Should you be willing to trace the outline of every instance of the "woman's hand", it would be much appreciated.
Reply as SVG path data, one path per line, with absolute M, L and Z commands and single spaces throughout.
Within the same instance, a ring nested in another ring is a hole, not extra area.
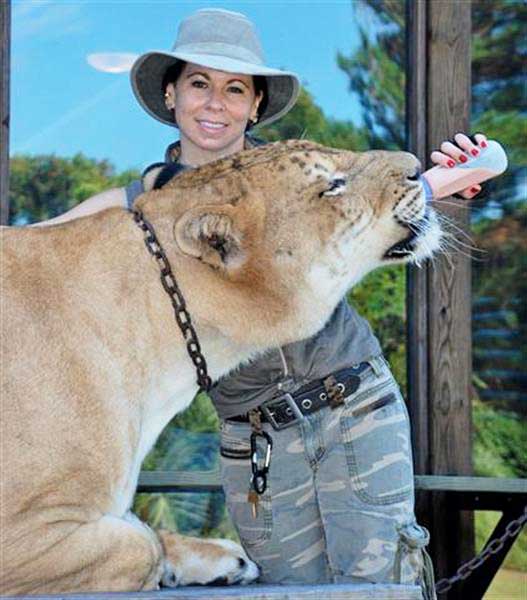
M 440 149 L 431 153 L 431 160 L 436 164 L 444 167 L 451 168 L 455 167 L 459 163 L 463 163 L 468 161 L 469 157 L 476 157 L 487 145 L 487 139 L 485 135 L 479 133 L 472 136 L 476 144 L 466 135 L 462 133 L 457 133 L 454 137 L 455 144 L 447 140 L 441 144 Z M 477 184 L 462 191 L 459 195 L 466 199 L 470 199 L 477 195 L 481 190 L 481 185 Z

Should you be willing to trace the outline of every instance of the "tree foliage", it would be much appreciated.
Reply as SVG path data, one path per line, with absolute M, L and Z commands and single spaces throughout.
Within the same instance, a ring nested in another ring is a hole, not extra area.
M 353 4 L 359 24 L 374 22 L 374 28 L 367 28 L 363 25 L 359 25 L 360 47 L 354 54 L 347 56 L 342 52 L 337 53 L 337 63 L 341 70 L 349 77 L 349 91 L 358 95 L 362 109 L 362 116 L 365 122 L 369 148 L 390 149 L 405 149 L 405 71 L 404 2 L 387 0 L 367 0 Z
M 77 154 L 71 158 L 58 157 L 54 155 L 18 155 L 11 158 L 10 165 L 10 189 L 9 194 L 10 222 L 16 224 L 26 224 L 51 218 L 68 210 L 83 200 L 104 190 L 125 185 L 139 176 L 138 172 L 132 170 L 117 174 L 114 168 L 108 160 L 97 160 L 86 157 L 82 154 Z
M 321 109 L 314 101 L 312 95 L 303 87 L 294 108 L 282 118 L 268 126 L 258 129 L 258 136 L 269 142 L 288 139 L 308 139 L 328 146 L 359 151 L 368 149 L 367 137 L 363 128 L 358 128 L 351 122 L 342 121 L 326 117 Z

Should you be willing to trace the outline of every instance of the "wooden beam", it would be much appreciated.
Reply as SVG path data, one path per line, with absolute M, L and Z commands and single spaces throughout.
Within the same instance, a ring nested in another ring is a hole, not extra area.
M 430 473 L 436 475 L 468 475 L 472 473 L 471 441 L 472 421 L 470 388 L 471 382 L 471 269 L 469 259 L 458 252 L 434 260 L 434 268 L 428 270 L 429 417 Z M 427 139 L 431 150 L 458 131 L 468 131 L 471 99 L 471 2 L 436 0 L 427 4 L 428 16 Z M 474 551 L 473 515 L 458 513 L 449 515 L 447 498 L 437 493 L 432 506 L 431 549 L 438 578 L 452 574 L 460 564 L 471 557 Z M 449 199 L 455 206 L 443 205 L 442 212 L 464 229 L 469 229 L 469 215 L 465 202 Z M 460 597 L 454 589 L 448 599 Z
M 418 475 L 415 479 L 415 486 L 417 490 L 436 491 L 485 493 L 498 493 L 515 495 L 527 497 L 527 479 L 451 476 L 440 476 Z M 222 489 L 219 469 L 211 470 L 189 471 L 141 471 L 138 484 L 140 492 L 149 491 L 153 488 L 158 492 L 182 492 L 186 491 L 197 492 L 218 491 Z
M 8 198 L 9 182 L 9 122 L 10 118 L 9 105 L 10 73 L 10 25 L 11 21 L 10 8 L 10 0 L 0 0 L 0 225 L 4 225 L 8 223 L 9 208 Z
M 31 600 L 192 600 L 200 598 L 207 600 L 318 600 L 322 598 L 326 600 L 420 600 L 422 596 L 420 587 L 408 585 L 378 584 L 278 585 L 255 584 L 246 586 L 209 587 L 205 586 L 195 587 L 191 586 L 159 591 L 142 592 L 110 593 L 94 593 L 63 595 L 32 595 Z M 4 600 L 17 600 L 17 598 L 7 598 Z

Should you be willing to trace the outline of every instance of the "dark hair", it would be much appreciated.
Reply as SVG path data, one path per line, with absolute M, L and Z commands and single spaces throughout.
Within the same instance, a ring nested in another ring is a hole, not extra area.
M 163 96 L 169 83 L 175 84 L 179 78 L 183 70 L 186 63 L 180 60 L 178 60 L 166 70 L 162 80 L 162 87 L 161 92 Z
M 255 93 L 257 96 L 262 91 L 262 99 L 259 105 L 257 113 L 259 119 L 266 109 L 268 105 L 268 90 L 267 79 L 263 76 L 259 75 L 255 75 L 253 78 Z
M 268 88 L 265 76 L 257 75 L 253 75 L 253 83 L 256 96 L 261 92 L 264 94 L 258 108 L 258 119 L 265 111 L 268 104 Z M 178 60 L 167 69 L 163 77 L 161 93 L 164 95 L 167 85 L 170 83 L 176 84 L 185 66 L 185 61 Z M 251 128 L 253 124 L 249 123 L 247 129 Z

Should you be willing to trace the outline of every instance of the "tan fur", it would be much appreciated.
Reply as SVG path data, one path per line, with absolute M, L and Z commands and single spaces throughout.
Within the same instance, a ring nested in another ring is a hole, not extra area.
M 240 580 L 222 559 L 244 551 L 228 547 L 209 546 L 162 534 L 164 552 L 154 532 L 129 513 L 141 463 L 169 418 L 187 407 L 196 391 L 195 373 L 174 320 L 173 309 L 159 281 L 159 267 L 144 247 L 143 235 L 127 211 L 117 208 L 48 228 L 3 228 L 2 233 L 2 261 L 1 552 L 0 592 L 7 594 L 153 589 L 172 567 L 180 582 L 193 581 L 175 548 L 188 548 L 184 558 L 205 556 L 205 576 Z M 396 221 L 394 214 L 422 215 L 425 206 L 419 183 L 407 180 L 419 163 L 407 153 L 370 152 L 361 154 L 330 149 L 307 142 L 287 142 L 252 150 L 180 175 L 161 190 L 145 193 L 135 205 L 150 219 L 169 258 L 195 324 L 212 378 L 217 378 L 260 351 L 312 335 L 323 325 L 346 290 L 368 271 L 384 263 L 383 252 L 408 235 L 408 229 Z M 344 190 L 329 191 L 336 172 L 348 179 Z M 423 257 L 436 248 L 437 227 L 425 245 Z

